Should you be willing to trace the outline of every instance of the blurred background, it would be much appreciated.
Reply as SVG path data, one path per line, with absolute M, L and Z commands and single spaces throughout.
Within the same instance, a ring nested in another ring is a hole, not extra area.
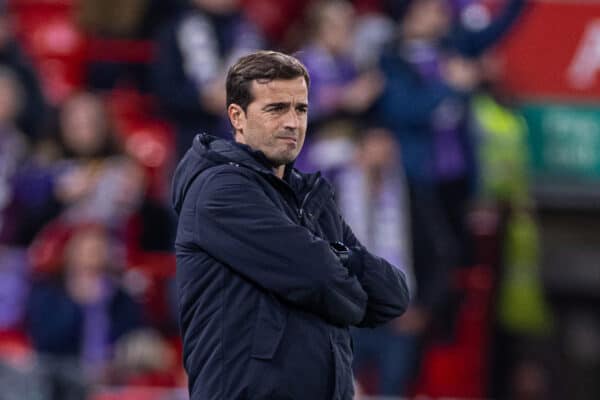
M 412 305 L 404 316 L 379 329 L 354 331 L 357 398 L 554 399 L 600 399 L 600 1 L 594 0 L 63 0 L 1 0 L 0 5 L 0 388 L 0 399 L 174 400 L 187 398 L 186 377 L 182 368 L 172 250 L 175 221 L 169 202 L 169 180 L 177 161 L 199 131 L 230 138 L 225 111 L 224 79 L 229 64 L 254 49 L 277 49 L 297 55 L 311 73 L 309 128 L 306 145 L 295 166 L 304 171 L 322 170 L 337 188 L 337 202 L 358 238 L 372 251 L 405 268 L 412 288 Z

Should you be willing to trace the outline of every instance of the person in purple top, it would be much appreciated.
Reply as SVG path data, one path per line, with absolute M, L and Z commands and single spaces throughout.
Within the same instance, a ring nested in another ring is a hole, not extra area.
M 310 38 L 308 42 L 298 53 L 298 57 L 306 66 L 311 75 L 311 87 L 309 93 L 309 99 L 314 108 L 309 117 L 313 131 L 330 121 L 342 117 L 356 117 L 364 113 L 373 103 L 381 91 L 383 83 L 378 73 L 374 71 L 359 71 L 352 56 L 355 17 L 354 10 L 351 4 L 341 1 L 332 2 L 316 2 L 308 12 L 308 25 L 310 29 Z
M 347 130 L 347 126 L 360 122 L 381 92 L 383 84 L 380 74 L 375 70 L 360 70 L 353 53 L 356 17 L 354 9 L 350 3 L 342 1 L 319 1 L 312 4 L 308 11 L 306 23 L 309 30 L 308 42 L 300 49 L 297 56 L 306 66 L 311 75 L 311 85 L 309 89 L 309 100 L 311 104 L 311 112 L 309 116 L 310 125 L 305 144 L 305 152 L 301 153 L 295 163 L 298 168 L 305 171 L 317 171 L 318 165 L 330 156 L 320 158 L 317 163 L 312 159 L 313 149 L 327 143 L 335 144 L 326 137 L 327 132 L 333 130 Z
M 468 113 L 468 98 L 478 81 L 477 66 L 472 60 L 498 41 L 517 19 L 525 4 L 525 0 L 509 0 L 496 18 L 485 27 L 474 30 L 454 21 L 450 4 L 445 0 L 412 0 L 403 3 L 393 9 L 399 21 L 399 39 L 393 42 L 382 57 L 380 66 L 386 81 L 383 92 L 376 105 L 376 113 L 381 122 L 395 134 L 401 144 L 402 156 L 411 194 L 413 219 L 417 218 L 417 232 L 413 232 L 413 237 L 425 239 L 415 243 L 431 243 L 431 248 L 414 249 L 416 265 L 431 263 L 426 258 L 433 254 L 451 264 L 468 264 L 470 251 L 464 220 L 472 181 L 476 171 L 471 140 L 466 124 Z M 418 215 L 431 216 L 437 227 L 433 229 L 426 228 L 424 221 L 419 222 Z M 423 254 L 424 260 L 419 262 L 419 254 Z M 415 209 L 416 205 L 424 208 L 420 211 Z
M 142 308 L 128 293 L 115 277 L 114 255 L 116 251 L 106 228 L 95 224 L 82 224 L 75 227 L 64 248 L 62 270 L 55 275 L 42 276 L 34 278 L 27 305 L 26 326 L 34 347 L 40 354 L 50 357 L 50 361 L 69 361 L 86 369 L 87 378 L 97 381 L 104 378 L 114 343 L 125 334 L 143 326 Z
M 419 296 L 419 292 L 430 288 L 419 287 L 421 275 L 415 276 L 413 269 L 410 251 L 409 220 L 405 181 L 394 138 L 389 131 L 374 126 L 362 132 L 356 144 L 353 160 L 331 177 L 336 189 L 336 199 L 343 216 L 352 227 L 355 235 L 373 253 L 388 260 L 402 269 L 406 276 L 412 300 Z M 425 326 L 428 316 L 417 304 L 410 304 L 404 315 L 380 327 L 368 330 L 353 329 L 355 359 L 353 366 L 360 384 L 363 372 L 374 366 L 378 372 L 377 387 L 375 393 L 385 395 L 405 394 L 410 380 L 413 376 L 418 354 L 418 342 L 421 327 Z
M 380 122 L 394 133 L 401 146 L 401 154 L 408 185 L 411 211 L 411 226 L 413 263 L 416 275 L 422 276 L 424 291 L 420 292 L 414 302 L 430 316 L 429 321 L 449 327 L 441 317 L 452 316 L 451 312 L 439 312 L 448 303 L 447 288 L 450 268 L 470 265 L 472 256 L 471 243 L 466 225 L 466 215 L 474 178 L 477 172 L 473 151 L 473 144 L 468 131 L 469 97 L 479 80 L 477 65 L 473 60 L 498 41 L 515 22 L 525 5 L 525 0 L 508 0 L 498 15 L 485 27 L 474 29 L 457 22 L 447 0 L 412 0 L 404 2 L 388 1 L 388 6 L 399 21 L 399 37 L 391 43 L 381 58 L 380 67 L 385 78 L 385 87 L 375 106 L 375 112 Z

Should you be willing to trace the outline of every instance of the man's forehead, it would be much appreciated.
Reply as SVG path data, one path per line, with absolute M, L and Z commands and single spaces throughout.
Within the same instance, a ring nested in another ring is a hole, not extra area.
M 297 77 L 299 78 L 285 79 L 278 79 L 267 81 L 262 81 L 256 80 L 252 81 L 252 92 L 255 100 L 266 99 L 277 101 L 289 101 L 293 100 L 298 101 L 307 102 L 308 95 L 308 91 L 304 77 Z

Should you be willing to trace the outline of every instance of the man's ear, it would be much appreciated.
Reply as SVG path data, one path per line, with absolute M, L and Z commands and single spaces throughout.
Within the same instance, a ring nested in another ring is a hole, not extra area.
M 230 122 L 233 127 L 236 134 L 239 133 L 243 134 L 243 132 L 246 120 L 246 116 L 244 110 L 237 104 L 233 103 L 228 106 L 227 111 Z

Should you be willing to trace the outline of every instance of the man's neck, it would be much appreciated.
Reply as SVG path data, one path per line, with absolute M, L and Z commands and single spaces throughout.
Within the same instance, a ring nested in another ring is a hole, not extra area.
M 284 174 L 285 170 L 285 165 L 280 165 L 282 166 L 274 167 L 273 168 L 273 172 L 278 178 L 283 179 Z
M 283 180 L 286 164 L 274 167 L 271 167 L 272 172 L 279 178 Z M 246 144 L 242 137 L 238 134 L 236 133 L 234 137 L 235 142 L 248 146 L 249 148 L 253 150 L 250 146 Z

